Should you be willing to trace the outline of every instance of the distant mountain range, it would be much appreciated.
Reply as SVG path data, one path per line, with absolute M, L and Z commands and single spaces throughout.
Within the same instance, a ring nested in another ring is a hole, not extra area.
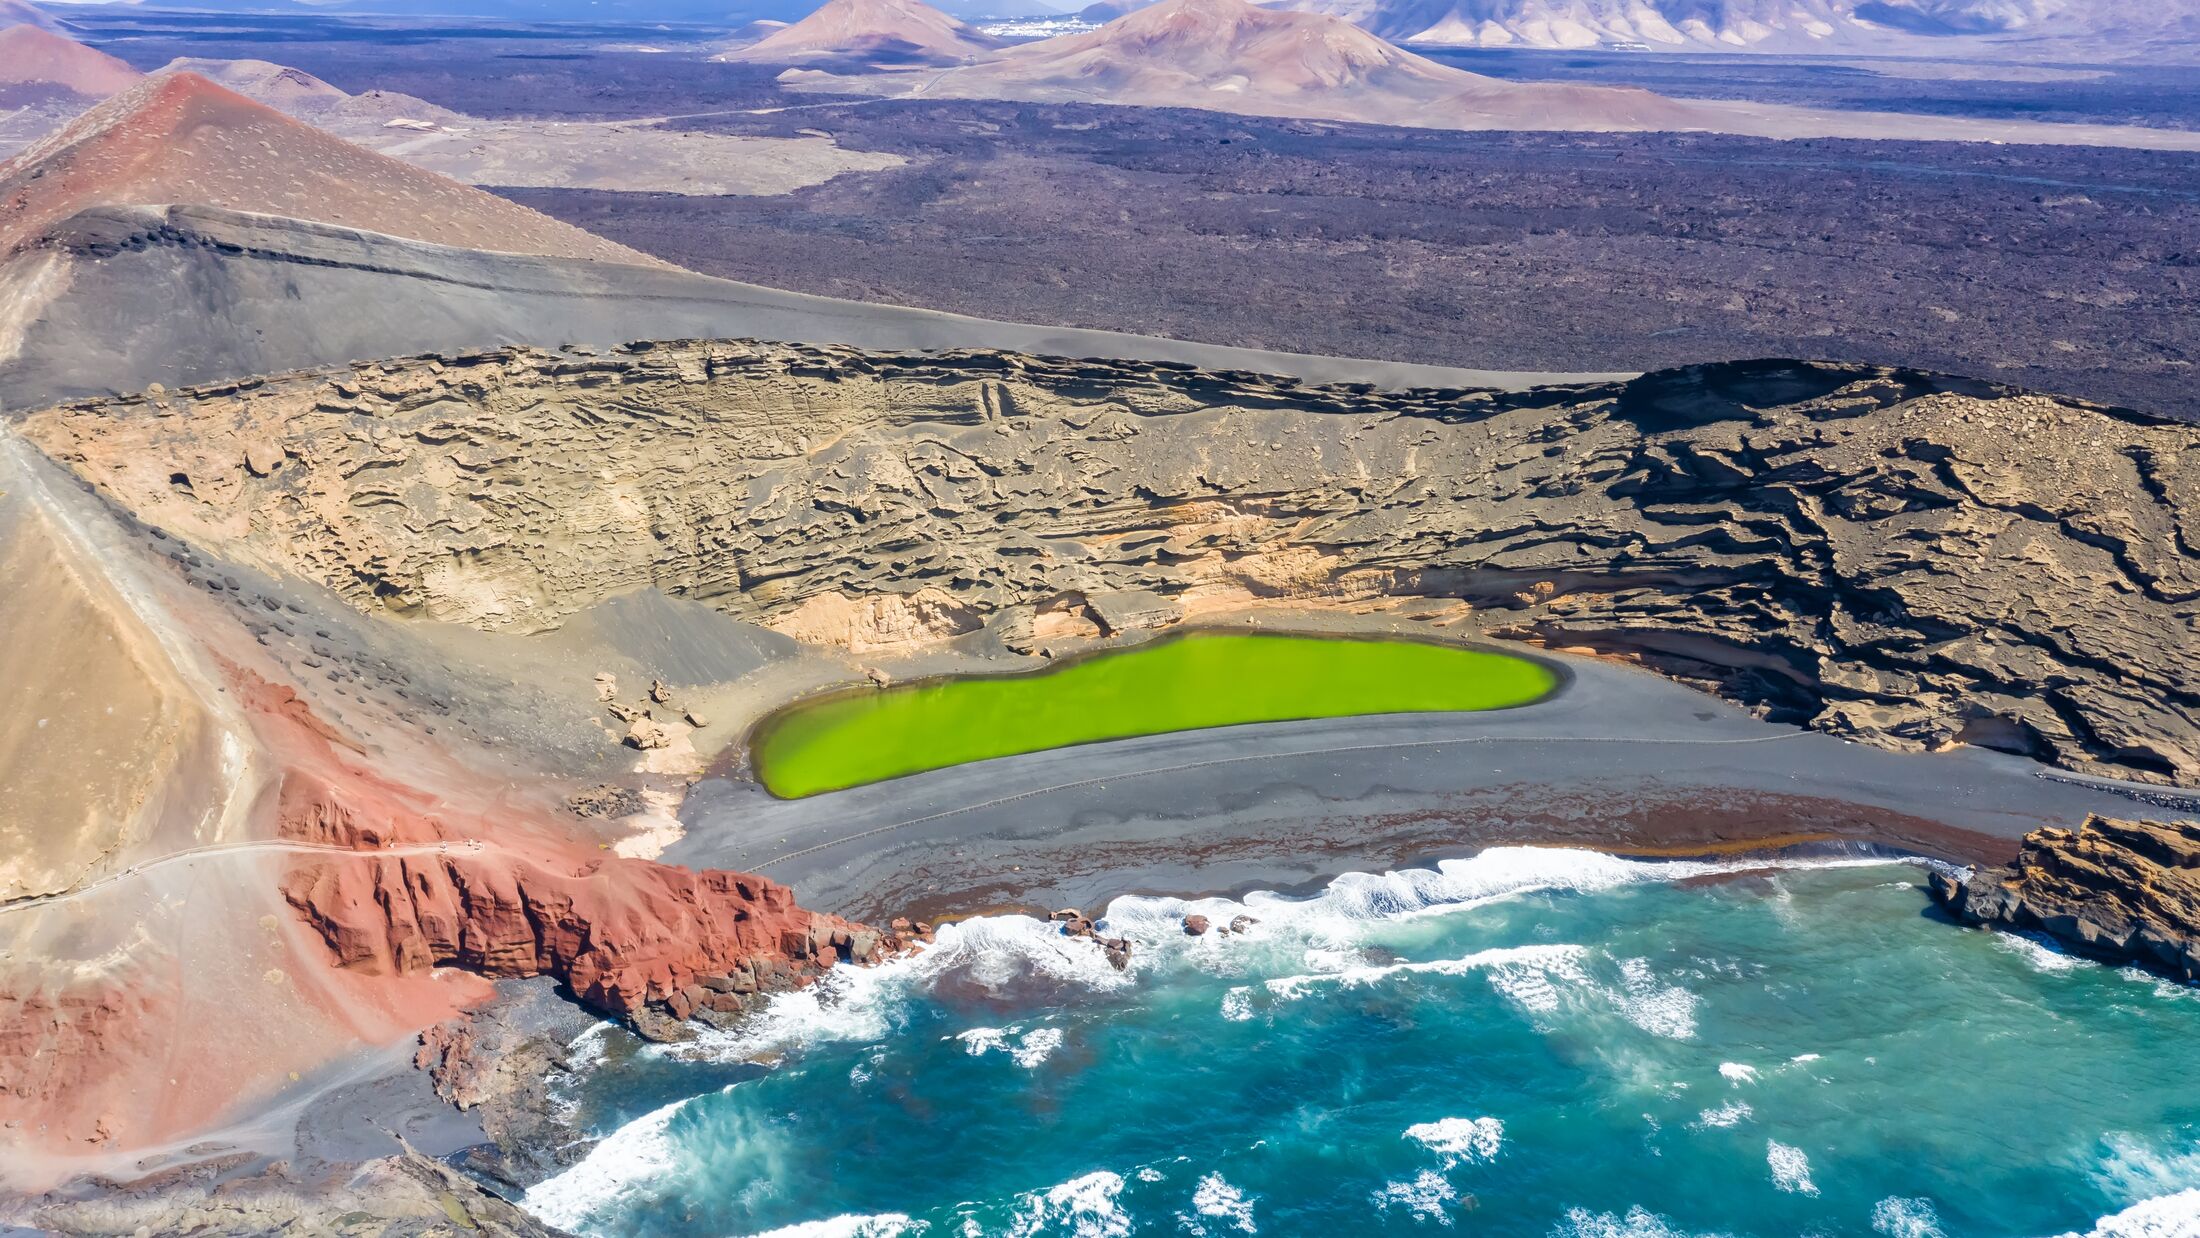
M 1996 121 L 1886 112 L 1812 109 L 1742 101 L 1673 98 L 1628 87 L 1504 80 L 1433 61 L 1337 16 L 1253 5 L 1246 0 L 1162 0 L 1093 29 L 966 56 L 935 70 L 867 72 L 859 60 L 881 41 L 952 20 L 935 12 L 927 23 L 912 22 L 920 0 L 834 0 L 833 41 L 806 41 L 803 52 L 825 63 L 791 69 L 779 79 L 792 88 L 830 93 L 1187 108 L 1252 115 L 1466 130 L 1718 132 L 1780 138 L 1831 137 L 2107 145 L 2200 150 L 2200 133 L 2161 128 Z
M 1995 54 L 2045 58 L 2064 56 L 2121 58 L 2167 54 L 2178 59 L 2200 59 L 2200 0 L 1295 0 L 1289 5 L 1342 16 L 1386 38 L 1419 45 L 1501 48 L 1631 47 L 1637 50 Z

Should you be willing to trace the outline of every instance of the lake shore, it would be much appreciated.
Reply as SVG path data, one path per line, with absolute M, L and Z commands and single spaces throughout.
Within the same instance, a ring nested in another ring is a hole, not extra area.
M 1977 748 L 1902 754 L 1764 720 L 1669 679 L 1607 660 L 1542 653 L 1565 673 L 1562 689 L 1538 703 L 1485 713 L 1411 714 L 1271 723 L 1135 738 L 1001 758 L 795 800 L 776 799 L 744 772 L 737 749 L 692 788 L 680 813 L 685 833 L 661 857 L 676 864 L 751 870 L 791 884 L 807 904 L 867 919 L 965 914 L 979 909 L 1092 905 L 1125 893 L 1195 894 L 1306 887 L 1350 870 L 1375 871 L 1506 843 L 1553 843 L 1650 856 L 1719 853 L 1804 845 L 1864 845 L 1969 864 L 2005 861 L 2025 833 L 2099 811 L 2159 818 L 2193 811 L 2178 795 L 2111 781 L 2045 777 L 2037 763 Z M 1371 633 L 1404 626 L 1395 615 L 1262 615 L 1262 629 Z M 931 657 L 921 673 L 947 669 Z

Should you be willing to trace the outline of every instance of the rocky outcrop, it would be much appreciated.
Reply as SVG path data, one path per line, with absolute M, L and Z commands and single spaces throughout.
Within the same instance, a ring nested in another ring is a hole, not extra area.
M 719 871 L 700 872 L 614 855 L 567 873 L 532 861 L 453 847 L 451 854 L 337 860 L 300 866 L 285 885 L 285 896 L 325 939 L 341 965 L 380 974 L 404 974 L 452 965 L 494 977 L 553 976 L 586 1004 L 660 1040 L 683 1035 L 678 1023 L 701 1011 L 738 1012 L 765 994 L 804 985 L 838 961 L 871 961 L 887 947 L 879 934 L 839 918 L 802 910 L 787 888 L 757 876 Z
M 2200 981 L 2200 822 L 2139 822 L 2093 816 L 2077 829 L 2045 829 L 2029 835 L 2018 858 L 2010 865 L 1980 870 L 1967 877 L 1937 872 L 1930 885 L 1936 900 L 1965 922 L 2044 931 L 2089 954 L 2118 961 L 2136 961 L 2189 981 Z
M 613 594 L 649 586 L 826 641 L 949 639 L 982 620 L 1035 650 L 1034 630 L 1067 614 L 1108 616 L 1102 627 L 1269 604 L 1366 605 L 1401 596 L 1451 599 L 1469 632 L 1632 658 L 1784 719 L 1906 750 L 1971 742 L 2159 782 L 2200 780 L 2200 667 L 2190 655 L 2200 611 L 2200 429 L 1973 383 L 1881 368 L 1777 362 L 1721 365 L 1528 393 L 1319 387 L 1240 373 L 977 352 L 907 355 L 737 342 L 652 344 L 608 354 L 507 351 L 421 359 L 57 408 L 28 417 L 22 433 L 132 511 L 229 555 L 322 582 L 363 610 L 509 630 L 542 630 Z M 246 465 L 253 446 L 279 448 L 283 462 L 264 477 Z M 869 619 L 812 625 L 821 613 Z
M 309 1173 L 294 1164 L 241 1153 L 201 1161 L 129 1181 L 95 1179 L 81 1186 L 24 1202 L 3 1220 L 37 1226 L 43 1232 L 126 1238 L 149 1234 L 192 1234 L 255 1238 L 309 1234 L 364 1238 L 561 1238 L 564 1232 L 545 1225 L 447 1165 L 407 1147 L 401 1154 Z

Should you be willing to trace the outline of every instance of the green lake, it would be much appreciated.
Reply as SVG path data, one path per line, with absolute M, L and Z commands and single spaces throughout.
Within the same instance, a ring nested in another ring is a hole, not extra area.
M 1346 639 L 1268 634 L 1198 633 L 1078 659 L 1040 673 L 927 679 L 889 688 L 838 693 L 791 705 L 763 721 L 752 749 L 757 778 L 776 796 L 797 798 L 958 764 L 1097 741 L 1247 723 L 1409 712 L 1486 710 L 1527 704 L 1548 695 L 1559 683 L 1555 671 L 1530 659 L 1422 641 Z

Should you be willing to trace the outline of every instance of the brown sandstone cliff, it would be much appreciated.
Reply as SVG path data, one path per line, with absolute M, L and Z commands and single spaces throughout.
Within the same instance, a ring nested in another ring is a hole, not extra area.
M 2128 777 L 2200 781 L 2200 429 L 1908 371 L 1781 362 L 1707 366 L 1616 383 L 1515 393 L 1315 387 L 1253 375 L 973 352 L 915 355 L 733 342 L 647 344 L 607 355 L 513 350 L 359 366 L 53 409 L 27 418 L 22 433 L 125 506 L 224 554 L 324 583 L 363 610 L 503 630 L 544 630 L 612 594 L 651 586 L 827 644 L 912 644 L 991 626 L 1015 648 L 1053 626 L 1112 631 L 1273 600 L 1354 604 L 1396 596 L 1453 598 L 1469 607 L 1469 631 L 1628 656 L 1794 722 L 1905 749 L 1972 741 Z
M 2098 957 L 2141 962 L 2188 981 L 2200 981 L 2200 822 L 2142 822 L 2092 816 L 2076 830 L 2046 829 L 2029 834 L 2017 859 L 2009 865 L 1984 869 L 1964 878 L 1938 872 L 1930 885 L 1936 900 L 1965 922 L 2044 931 Z

